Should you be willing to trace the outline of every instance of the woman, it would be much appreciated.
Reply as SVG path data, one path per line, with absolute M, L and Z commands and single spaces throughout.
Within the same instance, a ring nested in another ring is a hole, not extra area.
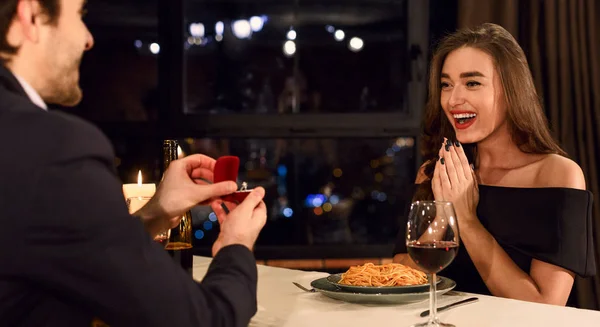
M 434 199 L 453 202 L 459 224 L 462 249 L 452 264 L 441 273 L 457 281 L 458 290 L 551 304 L 566 305 L 576 274 L 586 276 L 595 274 L 591 233 L 591 193 L 587 191 L 584 176 L 579 166 L 568 158 L 551 136 L 524 53 L 513 37 L 502 27 L 492 24 L 484 24 L 475 29 L 459 30 L 442 41 L 433 57 L 430 70 L 429 93 L 424 130 L 424 163 L 417 175 L 414 200 Z M 404 229 L 398 235 L 395 261 L 416 267 L 406 252 Z

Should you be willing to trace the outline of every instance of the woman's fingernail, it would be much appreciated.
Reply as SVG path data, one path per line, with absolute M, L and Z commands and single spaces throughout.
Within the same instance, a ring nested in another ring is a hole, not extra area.
M 447 139 L 446 141 L 446 145 L 445 147 L 446 151 L 449 151 L 451 146 L 453 145 L 453 142 L 451 140 Z
M 454 140 L 454 144 L 456 147 L 460 147 L 460 142 L 456 140 L 455 142 Z
M 473 171 L 474 169 L 474 165 L 472 164 L 470 164 L 470 167 Z
M 440 162 L 443 166 L 445 164 L 445 160 L 442 156 L 442 158 L 440 158 Z

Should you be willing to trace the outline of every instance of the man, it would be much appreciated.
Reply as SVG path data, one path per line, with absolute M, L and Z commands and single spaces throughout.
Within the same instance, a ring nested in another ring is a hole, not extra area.
M 84 52 L 93 46 L 93 39 L 82 20 L 84 0 L 1 0 L 0 8 L 0 147 L 0 326 L 90 326 L 95 316 L 112 326 L 246 326 L 256 311 L 256 293 L 257 271 L 251 249 L 266 220 L 264 189 L 258 188 L 242 203 L 226 215 L 217 199 L 211 202 L 221 222 L 221 232 L 213 247 L 214 259 L 202 283 L 194 282 L 151 237 L 159 230 L 178 223 L 176 218 L 198 203 L 206 203 L 237 189 L 234 181 L 204 186 L 195 182 L 198 178 L 212 179 L 214 160 L 201 155 L 194 155 L 172 162 L 153 199 L 132 218 L 128 213 L 113 166 L 113 152 L 107 139 L 94 127 L 76 118 L 64 114 L 46 111 L 46 102 L 73 106 L 81 101 L 82 93 L 78 85 L 80 60 Z

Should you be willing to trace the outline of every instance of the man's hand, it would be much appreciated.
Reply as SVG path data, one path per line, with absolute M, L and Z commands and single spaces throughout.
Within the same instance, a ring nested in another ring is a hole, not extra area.
M 265 190 L 261 187 L 257 187 L 248 195 L 244 201 L 228 213 L 222 208 L 222 201 L 218 200 L 211 203 L 212 208 L 218 218 L 220 225 L 220 233 L 212 248 L 213 257 L 224 247 L 235 244 L 240 244 L 245 246 L 252 251 L 259 234 L 266 222 L 267 217 L 265 204 L 262 200 L 265 194 Z M 228 203 L 230 209 L 232 205 Z
M 133 215 L 141 217 L 147 229 L 153 236 L 163 231 L 177 226 L 183 214 L 198 204 L 207 204 L 218 197 L 232 193 L 237 190 L 237 183 L 229 181 L 212 184 L 215 160 L 205 155 L 196 154 L 171 162 L 155 194 L 149 202 Z

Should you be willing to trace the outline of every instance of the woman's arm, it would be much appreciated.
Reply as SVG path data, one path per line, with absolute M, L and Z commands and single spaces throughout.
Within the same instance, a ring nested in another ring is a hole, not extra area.
M 534 302 L 561 305 L 566 305 L 574 280 L 574 274 L 567 270 L 554 265 L 533 259 L 529 274 L 520 269 L 502 248 L 495 239 L 483 226 L 478 219 L 474 218 L 460 225 L 460 232 L 464 247 L 467 251 L 484 282 L 493 295 L 503 297 Z

